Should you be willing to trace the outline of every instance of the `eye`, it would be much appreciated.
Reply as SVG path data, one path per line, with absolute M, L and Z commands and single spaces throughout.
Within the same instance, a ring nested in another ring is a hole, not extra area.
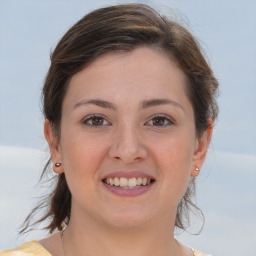
M 83 124 L 94 127 L 103 126 L 107 126 L 111 124 L 103 117 L 99 115 L 92 115 L 88 117 L 83 120 Z
M 158 115 L 154 116 L 152 119 L 145 124 L 149 125 L 163 127 L 174 124 L 174 123 L 171 119 L 164 115 Z

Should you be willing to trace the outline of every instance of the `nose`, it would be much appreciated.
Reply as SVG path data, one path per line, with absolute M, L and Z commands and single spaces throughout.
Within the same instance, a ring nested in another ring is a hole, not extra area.
M 131 164 L 147 158 L 148 152 L 146 147 L 143 143 L 143 141 L 142 137 L 136 129 L 127 126 L 122 128 L 120 127 L 115 133 L 111 146 L 109 150 L 109 155 L 112 159 L 121 161 L 125 164 Z

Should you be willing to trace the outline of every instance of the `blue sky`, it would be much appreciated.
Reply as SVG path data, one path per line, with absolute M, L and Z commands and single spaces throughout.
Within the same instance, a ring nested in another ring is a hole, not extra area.
M 256 167 L 256 63 L 256 2 L 252 0 L 228 1 L 183 0 L 177 1 L 136 1 L 148 4 L 165 13 L 173 11 L 179 15 L 199 40 L 220 83 L 220 94 L 219 98 L 220 112 L 207 161 L 198 180 L 198 203 L 205 213 L 206 224 L 201 236 L 194 236 L 184 233 L 177 237 L 185 243 L 216 256 L 220 255 L 233 256 L 243 255 L 254 256 L 256 249 Z M 18 225 L 34 203 L 33 197 L 42 193 L 35 185 L 42 169 L 43 164 L 47 155 L 46 144 L 43 137 L 43 118 L 41 113 L 40 92 L 49 64 L 49 54 L 65 31 L 79 19 L 93 9 L 115 3 L 123 3 L 127 1 L 66 1 L 0 0 L 0 140 L 0 249 L 12 247 L 26 240 L 39 238 L 46 234 L 38 232 L 16 239 Z

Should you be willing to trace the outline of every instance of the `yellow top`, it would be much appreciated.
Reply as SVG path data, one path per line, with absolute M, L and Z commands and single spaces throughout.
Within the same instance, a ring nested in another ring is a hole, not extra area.
M 37 241 L 32 241 L 23 244 L 16 248 L 3 251 L 0 252 L 0 256 L 53 256 Z M 194 249 L 192 249 L 194 254 L 194 256 L 208 256 Z
M 0 256 L 53 256 L 37 241 L 33 241 L 25 243 L 14 249 L 11 249 L 3 251 L 0 252 Z

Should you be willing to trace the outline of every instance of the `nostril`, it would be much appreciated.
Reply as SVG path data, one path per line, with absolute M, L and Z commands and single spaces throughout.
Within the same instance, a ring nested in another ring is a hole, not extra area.
M 126 164 L 137 162 L 142 160 L 146 158 L 148 154 L 148 152 L 145 146 L 134 134 L 136 133 L 134 131 L 131 135 L 124 131 L 122 135 L 115 138 L 109 150 L 109 156 L 114 160 L 120 160 Z

